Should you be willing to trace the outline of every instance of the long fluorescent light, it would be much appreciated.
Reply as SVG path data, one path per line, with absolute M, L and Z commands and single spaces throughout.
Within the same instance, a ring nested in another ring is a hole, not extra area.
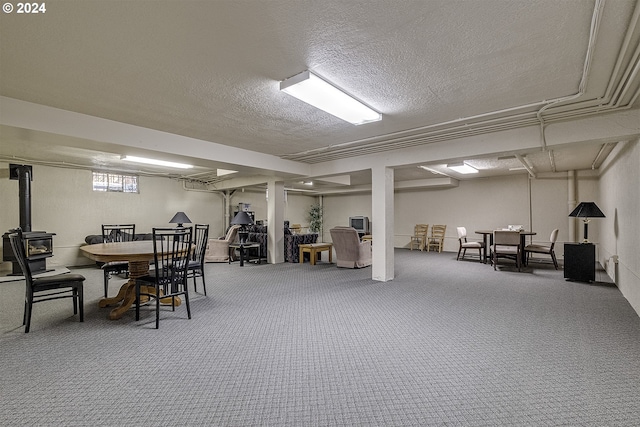
M 478 170 L 471 166 L 463 162 L 459 162 L 461 163 L 449 164 L 448 163 L 447 168 L 451 169 L 459 173 L 464 174 L 469 174 L 478 173 Z
M 332 115 L 356 125 L 358 125 L 381 120 L 382 115 L 337 88 L 319 77 L 307 70 L 280 82 L 280 90 Z
M 188 169 L 193 168 L 193 166 L 188 164 L 179 163 L 160 160 L 131 156 L 125 155 L 120 159 L 128 161 L 139 163 L 155 165 L 175 168 Z
M 236 173 L 239 171 L 223 169 L 218 168 L 217 171 L 216 175 L 219 177 L 231 174 Z

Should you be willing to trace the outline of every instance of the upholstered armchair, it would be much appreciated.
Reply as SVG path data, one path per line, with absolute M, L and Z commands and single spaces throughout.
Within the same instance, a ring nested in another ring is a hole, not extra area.
M 336 263 L 338 267 L 353 268 L 360 268 L 372 265 L 371 241 L 361 242 L 357 232 L 353 227 L 334 227 L 330 232 L 336 256 Z
M 238 230 L 242 226 L 238 225 L 233 225 L 228 229 L 226 236 L 216 239 L 212 238 L 208 239 L 205 255 L 205 262 L 229 262 L 229 244 L 236 242 Z

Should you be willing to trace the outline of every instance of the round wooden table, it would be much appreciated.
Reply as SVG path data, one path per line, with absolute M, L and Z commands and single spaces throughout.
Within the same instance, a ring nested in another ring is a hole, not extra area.
M 108 243 L 81 246 L 80 248 L 84 256 L 95 261 L 104 262 L 127 261 L 129 270 L 129 279 L 120 289 L 116 297 L 104 298 L 99 301 L 99 307 L 102 308 L 120 303 L 120 305 L 112 310 L 109 315 L 109 319 L 114 320 L 120 319 L 127 310 L 132 306 L 136 299 L 135 284 L 137 278 L 147 275 L 149 271 L 149 263 L 154 257 L 154 249 L 152 240 L 137 241 Z M 154 287 L 148 287 L 144 292 L 153 293 Z M 181 305 L 181 300 L 175 296 L 175 305 Z M 166 302 L 161 300 L 161 302 L 171 304 L 171 298 L 167 298 Z

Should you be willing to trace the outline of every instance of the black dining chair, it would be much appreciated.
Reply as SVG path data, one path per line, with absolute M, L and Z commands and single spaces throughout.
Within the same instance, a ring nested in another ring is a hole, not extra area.
M 103 243 L 125 242 L 134 240 L 135 234 L 135 224 L 111 225 L 103 224 L 102 229 Z M 101 267 L 103 271 L 104 289 L 104 297 L 108 298 L 108 286 L 111 276 L 117 274 L 128 274 L 128 262 L 124 261 L 116 261 L 103 264 Z
M 154 263 L 155 269 L 150 271 L 149 275 L 136 279 L 136 321 L 140 320 L 140 296 L 146 296 L 155 300 L 156 316 L 156 329 L 159 329 L 160 309 L 161 300 L 171 300 L 172 311 L 175 311 L 176 299 L 180 294 L 184 297 L 188 318 L 191 319 L 187 281 L 187 273 L 192 247 L 192 227 L 178 227 L 176 228 L 153 228 Z
M 204 271 L 204 259 L 208 240 L 209 224 L 196 224 L 193 238 L 194 250 L 192 251 L 188 266 L 187 278 L 193 278 L 194 287 L 194 291 L 197 292 L 197 283 L 196 281 L 197 277 L 202 277 L 202 282 L 204 295 L 206 296 L 206 287 Z
M 79 274 L 64 273 L 55 275 L 35 278 L 32 275 L 29 263 L 27 259 L 22 232 L 20 229 L 10 231 L 9 237 L 12 249 L 25 278 L 26 288 L 23 321 L 25 328 L 25 333 L 29 332 L 30 328 L 33 304 L 46 301 L 65 298 L 73 298 L 73 305 L 74 315 L 79 313 L 79 318 L 80 322 L 84 322 L 83 297 L 83 284 L 85 277 Z

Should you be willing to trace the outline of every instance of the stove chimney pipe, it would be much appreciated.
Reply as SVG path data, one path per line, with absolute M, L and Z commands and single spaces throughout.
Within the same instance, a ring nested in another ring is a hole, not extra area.
M 20 165 L 10 164 L 10 179 L 19 180 L 19 205 L 20 227 L 23 232 L 31 232 L 31 195 L 30 184 L 32 177 L 32 167 L 28 165 Z

